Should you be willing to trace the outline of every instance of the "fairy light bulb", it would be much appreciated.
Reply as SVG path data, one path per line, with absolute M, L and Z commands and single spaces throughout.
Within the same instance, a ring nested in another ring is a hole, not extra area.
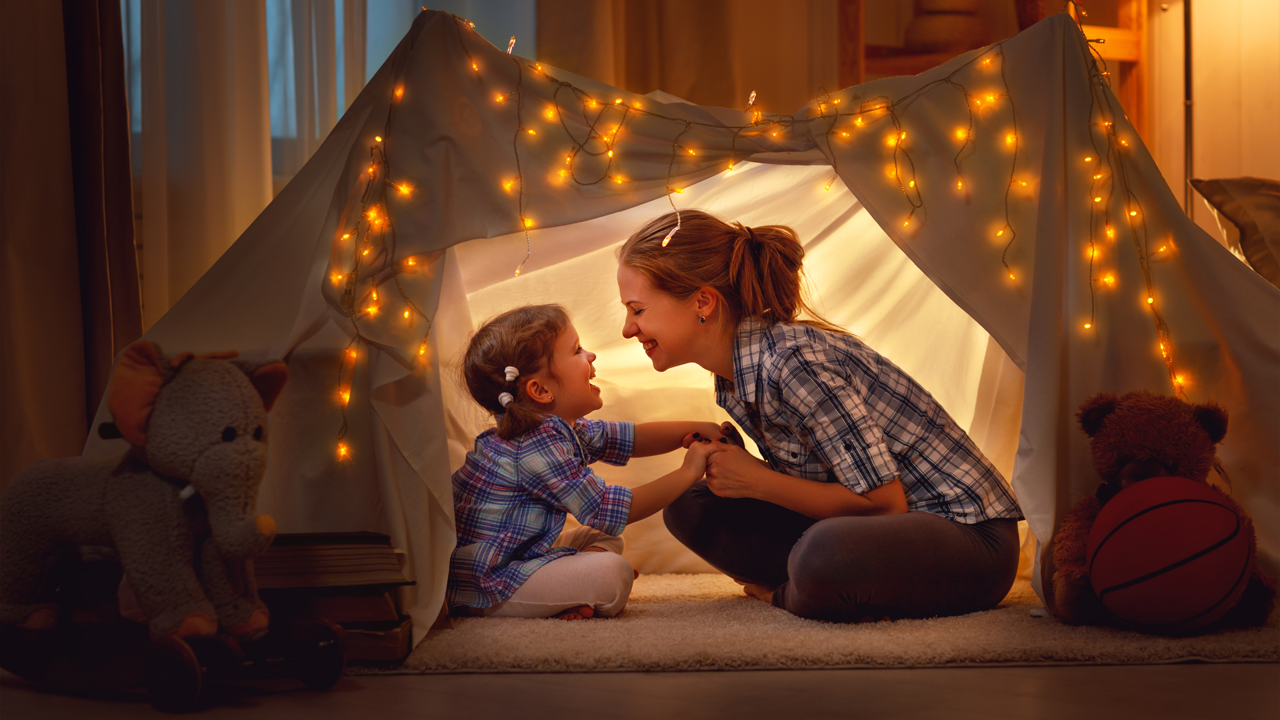
M 383 140 L 382 136 L 378 135 L 375 136 L 375 141 L 378 142 L 382 142 Z
M 331 275 L 331 281 L 335 284 L 339 284 L 344 276 L 341 274 L 336 273 Z
M 514 181 L 512 180 L 503 181 L 503 186 L 504 190 L 509 191 L 513 185 Z
M 1128 214 L 1132 217 L 1137 215 L 1137 211 L 1135 210 L 1131 210 Z
M 473 71 L 479 72 L 478 71 L 479 69 L 477 64 L 473 61 L 471 64 Z
M 1084 159 L 1085 162 L 1091 162 L 1095 159 L 1091 156 L 1086 156 Z
M 416 263 L 415 259 L 411 258 L 410 258 L 406 260 L 406 264 L 410 266 L 412 266 L 416 265 Z
M 403 314 L 403 315 L 405 319 L 409 319 L 410 317 L 410 310 L 406 309 Z
M 532 129 L 526 129 L 526 132 L 530 135 L 537 135 L 536 130 Z
M 529 228 L 533 227 L 533 221 L 528 218 L 524 218 L 523 223 L 525 228 Z
M 1092 327 L 1092 323 L 1087 322 L 1082 326 L 1086 329 L 1091 329 Z
M 1114 274 L 1109 273 L 1103 277 L 1103 281 L 1109 288 L 1115 285 L 1116 279 Z
M 1101 202 L 1102 198 L 1099 196 L 1095 196 L 1094 201 L 1096 203 L 1097 203 Z
M 1015 145 L 1016 141 L 1016 135 L 1011 132 L 1006 134 L 1005 141 L 1006 141 L 1006 145 L 1011 147 Z
M 547 109 L 544 114 L 547 119 L 551 120 L 555 119 L 555 113 L 554 109 Z
M 350 358 L 355 359 L 357 356 L 357 351 L 353 349 L 348 349 L 347 352 L 347 356 Z
M 397 100 L 401 99 L 404 94 L 404 90 L 403 86 L 397 86 L 394 93 Z
M 377 300 L 378 298 L 377 291 L 373 289 L 371 296 L 373 300 Z
M 407 196 L 411 193 L 411 187 L 407 184 L 402 184 L 396 187 L 402 195 Z
M 496 97 L 497 102 L 504 102 L 506 98 L 505 97 L 505 96 L 501 94 L 497 94 Z
M 348 404 L 350 399 L 350 391 L 343 391 L 340 395 L 342 401 L 344 405 Z
M 962 180 L 958 180 L 956 186 L 958 190 L 963 188 L 963 182 Z
M 961 140 L 965 140 L 968 136 L 968 131 L 963 128 L 956 130 L 955 134 L 957 139 Z
M 608 149 L 607 156 L 610 158 L 614 157 L 613 156 L 613 151 L 610 149 L 609 151 Z
M 1146 301 L 1149 305 L 1154 303 L 1154 298 L 1149 296 L 1148 296 L 1146 300 Z
M 1109 239 L 1114 239 L 1115 235 L 1114 228 L 1108 224 L 1105 229 L 1106 235 Z
M 886 138 L 886 144 L 891 147 L 895 146 L 898 142 L 898 135 L 891 135 Z
M 349 455 L 349 450 L 348 446 L 344 443 L 339 442 L 338 446 L 337 451 L 339 459 L 346 459 Z
M 516 42 L 516 38 L 513 34 L 510 38 L 507 50 L 507 54 L 512 54 Z
M 909 187 L 910 187 L 914 188 L 916 183 L 915 182 L 914 180 L 910 181 L 909 182 Z
M 1005 227 L 1002 227 L 1001 229 L 997 231 L 996 236 L 996 237 L 1000 237 L 1004 234 Z
M 341 238 L 342 240 L 346 240 L 350 238 L 350 233 L 346 233 L 348 234 L 343 234 Z
M 854 122 L 855 126 L 860 127 L 863 125 L 863 120 L 861 116 L 859 115 L 860 116 L 856 117 Z

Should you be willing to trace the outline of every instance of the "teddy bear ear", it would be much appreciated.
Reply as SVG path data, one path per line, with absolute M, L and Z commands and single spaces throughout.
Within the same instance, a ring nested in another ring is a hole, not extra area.
M 1089 437 L 1093 437 L 1101 428 L 1102 424 L 1106 417 L 1115 411 L 1116 397 L 1109 393 L 1101 393 L 1089 399 L 1082 405 L 1077 417 L 1083 430 Z
M 288 375 L 287 365 L 280 362 L 275 362 L 263 366 L 249 374 L 249 379 L 262 398 L 264 409 L 269 412 L 282 390 Z
M 145 445 L 149 418 L 156 399 L 164 383 L 164 364 L 159 347 L 148 340 L 138 340 L 126 348 L 115 365 L 107 392 L 108 408 L 115 419 L 115 424 L 121 436 L 133 445 Z
M 1228 418 L 1226 411 L 1213 402 L 1194 406 L 1193 411 L 1193 416 L 1196 421 L 1207 433 L 1212 443 L 1216 445 L 1222 441 L 1227 430 Z

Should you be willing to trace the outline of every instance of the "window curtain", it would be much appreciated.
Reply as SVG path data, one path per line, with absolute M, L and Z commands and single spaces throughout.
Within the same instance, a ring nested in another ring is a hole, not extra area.
M 708 0 L 692 3 L 676 0 L 537 0 L 537 59 L 557 67 L 641 94 L 661 90 L 694 103 L 724 107 L 745 108 L 752 91 L 757 91 L 757 107 L 764 111 L 789 114 L 824 90 L 838 90 L 837 1 L 833 0 L 805 0 L 783 6 L 767 0 Z
M 142 189 L 143 245 L 142 251 L 144 316 L 149 327 L 203 275 L 268 203 L 272 196 L 265 9 L 263 0 L 207 0 L 199 3 L 141 0 Z
M 120 6 L 118 0 L 0 4 L 0 90 L 6 109 L 0 116 L 0 223 L 3 241 L 0 293 L 5 311 L 0 314 L 0 347 L 5 371 L 0 374 L 0 488 L 35 459 L 78 455 L 105 387 L 115 355 L 142 333 L 131 193 L 129 119 L 126 97 Z

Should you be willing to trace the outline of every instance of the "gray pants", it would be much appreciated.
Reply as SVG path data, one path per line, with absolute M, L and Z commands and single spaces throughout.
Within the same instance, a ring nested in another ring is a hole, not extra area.
M 706 561 L 736 580 L 776 587 L 773 604 L 801 617 L 839 622 L 867 619 L 948 616 L 992 608 L 1007 594 L 1015 577 L 1019 554 L 1017 522 L 1009 518 L 964 525 L 927 512 L 910 512 L 902 515 L 832 518 L 818 521 L 772 503 L 746 498 L 722 498 L 713 494 L 703 480 L 695 484 L 664 510 L 664 521 L 674 536 Z

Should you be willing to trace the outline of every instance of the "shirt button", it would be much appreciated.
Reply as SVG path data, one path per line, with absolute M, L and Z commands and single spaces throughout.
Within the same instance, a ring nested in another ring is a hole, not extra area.
M 798 457 L 798 454 L 795 452 L 791 452 L 790 455 L 794 458 Z

